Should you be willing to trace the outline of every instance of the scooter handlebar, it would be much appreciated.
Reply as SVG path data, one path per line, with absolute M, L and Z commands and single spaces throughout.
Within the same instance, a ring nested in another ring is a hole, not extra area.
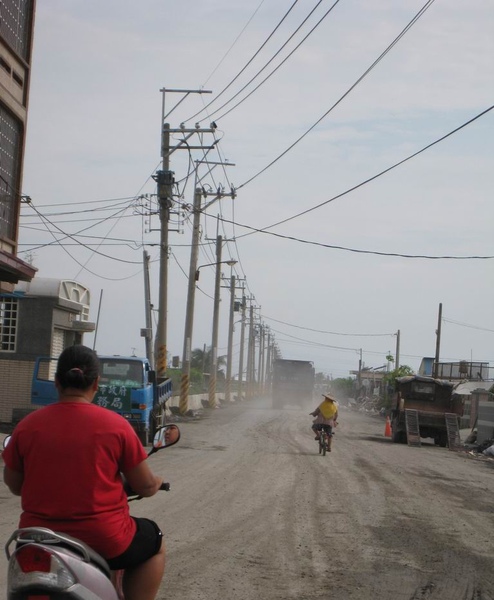
M 127 481 L 125 481 L 124 484 L 124 489 L 128 499 L 128 501 L 142 499 L 142 496 L 139 495 L 134 492 L 131 488 Z M 170 489 L 170 483 L 166 482 L 164 482 L 160 485 L 159 490 L 164 491 L 169 491 Z

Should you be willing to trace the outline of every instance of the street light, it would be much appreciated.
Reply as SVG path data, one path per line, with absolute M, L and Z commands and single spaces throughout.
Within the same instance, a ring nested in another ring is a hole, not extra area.
M 214 266 L 222 264 L 226 264 L 231 267 L 235 265 L 238 261 L 231 259 L 230 260 L 217 262 L 213 263 L 210 263 L 198 266 L 196 271 L 195 274 L 195 281 L 198 281 L 199 279 L 200 272 L 200 268 L 208 266 Z

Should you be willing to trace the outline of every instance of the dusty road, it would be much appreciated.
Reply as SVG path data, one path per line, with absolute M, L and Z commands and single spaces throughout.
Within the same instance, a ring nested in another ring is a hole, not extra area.
M 272 410 L 267 401 L 256 400 L 213 411 L 200 420 L 180 424 L 183 436 L 178 445 L 153 457 L 153 469 L 166 475 L 172 484 L 172 491 L 132 505 L 134 515 L 154 517 L 164 528 L 168 554 L 167 572 L 159 598 L 182 600 L 314 600 L 318 599 L 407 600 L 494 600 L 494 461 L 478 460 L 427 444 L 418 449 L 394 444 L 384 437 L 384 421 L 380 418 L 342 411 L 332 453 L 322 458 L 310 433 L 308 409 Z M 0 484 L 0 536 L 4 541 L 14 526 L 19 505 Z M 5 589 L 6 560 L 0 559 L 0 589 Z

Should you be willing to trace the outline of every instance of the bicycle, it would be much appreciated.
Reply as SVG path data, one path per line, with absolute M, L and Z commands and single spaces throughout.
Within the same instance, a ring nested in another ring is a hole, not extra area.
M 322 425 L 319 431 L 318 443 L 319 447 L 319 454 L 325 456 L 327 451 L 331 453 L 331 441 L 332 433 L 328 433 L 327 426 Z

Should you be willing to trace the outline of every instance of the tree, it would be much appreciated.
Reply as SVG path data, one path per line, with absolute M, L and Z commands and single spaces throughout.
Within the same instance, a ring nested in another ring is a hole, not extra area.
M 383 406 L 389 409 L 390 403 L 390 399 L 391 395 L 395 389 L 395 384 L 397 378 L 415 374 L 414 371 L 410 366 L 406 365 L 402 365 L 389 372 L 383 377 L 384 391 L 384 401 Z
M 205 350 L 199 348 L 193 349 L 191 353 L 191 360 L 190 364 L 192 369 L 196 369 L 200 371 L 200 372 L 209 373 L 210 369 L 211 357 L 211 347 L 209 347 Z M 218 373 L 222 373 L 223 369 L 226 365 L 226 355 L 222 356 L 217 356 L 217 369 Z

